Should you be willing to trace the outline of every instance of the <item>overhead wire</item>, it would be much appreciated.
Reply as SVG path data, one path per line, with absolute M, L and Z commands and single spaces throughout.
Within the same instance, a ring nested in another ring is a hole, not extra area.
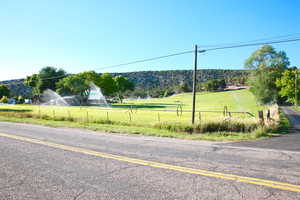
M 224 46 L 238 45 L 248 43 L 263 41 L 266 41 L 276 39 L 282 38 L 289 39 L 293 36 L 293 37 L 297 36 L 300 37 L 300 33 L 293 33 L 295 34 L 280 35 L 278 36 L 268 37 L 252 40 L 247 41 L 243 41 L 231 43 L 216 44 L 212 45 L 201 45 L 201 47 L 208 48 L 214 48 Z
M 271 44 L 275 44 L 291 42 L 300 41 L 300 37 L 298 38 L 288 39 L 282 40 L 270 41 L 254 43 L 242 44 L 238 45 L 224 46 L 214 48 L 210 48 L 201 50 L 199 50 L 204 52 L 211 51 L 220 50 L 224 49 L 239 48 L 244 47 L 255 46 Z
M 300 37 L 295 37 L 297 38 L 291 38 L 282 40 L 278 40 L 259 42 L 249 43 L 245 42 L 237 43 L 233 45 L 228 45 L 224 46 L 220 45 L 213 48 L 205 48 L 201 50 L 198 51 L 198 53 L 203 53 L 203 52 L 219 50 L 226 49 L 238 48 L 245 47 L 263 45 L 270 44 L 274 44 L 291 42 L 300 41 Z M 100 68 L 96 68 L 92 70 L 98 70 L 109 69 L 124 66 L 141 63 L 157 60 L 186 54 L 195 52 L 193 51 L 195 50 L 191 50 L 187 51 L 184 51 L 176 53 L 160 56 L 149 58 L 127 62 L 122 63 L 118 64 L 105 66 Z M 64 75 L 56 76 L 40 79 L 43 80 L 49 80 L 61 78 L 71 75 L 72 74 L 68 74 Z M 251 40 L 254 41 L 261 41 L 265 39 L 259 39 L 257 40 Z M 277 36 L 277 38 L 281 37 L 285 37 L 283 36 Z M 198 46 L 201 48 L 201 45 Z M 290 37 L 292 34 L 289 35 Z M 295 34 L 293 34 L 293 35 L 297 35 Z M 5 84 L 8 85 L 10 84 Z

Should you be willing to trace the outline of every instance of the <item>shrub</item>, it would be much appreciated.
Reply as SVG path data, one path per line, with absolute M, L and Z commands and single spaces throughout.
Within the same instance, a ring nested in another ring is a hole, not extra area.
M 155 128 L 164 129 L 175 132 L 185 132 L 192 133 L 194 128 L 192 125 L 185 124 L 181 124 L 177 123 L 178 124 L 164 123 L 159 123 L 154 125 Z
M 163 123 L 159 123 L 154 125 L 155 128 L 164 129 L 175 132 L 202 133 L 223 132 L 236 132 L 249 133 L 259 128 L 259 124 L 256 123 L 244 122 L 220 121 L 222 122 L 208 122 L 200 124 L 194 125 L 183 124 Z
M 2 103 L 8 103 L 8 97 L 7 96 L 3 96 L 0 101 Z
M 17 99 L 17 101 L 19 104 L 23 104 L 25 102 L 25 98 L 23 96 L 19 96 Z

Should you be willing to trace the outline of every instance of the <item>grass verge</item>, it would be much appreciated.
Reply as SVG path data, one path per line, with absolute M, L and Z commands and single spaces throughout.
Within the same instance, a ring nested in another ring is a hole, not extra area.
M 62 116 L 52 117 L 48 115 L 39 115 L 32 113 L 10 112 L 3 112 L 0 116 L 0 121 L 5 121 L 43 125 L 55 127 L 59 127 L 82 128 L 97 131 L 101 131 L 109 133 L 121 133 L 136 134 L 148 136 L 154 136 L 186 139 L 199 140 L 222 141 L 233 141 L 252 140 L 277 136 L 283 133 L 287 133 L 290 126 L 290 122 L 281 110 L 277 108 L 279 115 L 279 122 L 272 123 L 270 126 L 260 126 L 257 122 L 249 121 L 212 121 L 194 125 L 189 124 L 171 123 L 157 123 L 150 126 L 143 126 L 135 124 L 130 124 L 122 122 L 107 120 L 95 120 L 85 121 L 79 120 L 70 116 Z
M 258 129 L 255 131 L 247 133 L 235 132 L 216 132 L 197 134 L 190 134 L 186 132 L 176 132 L 168 130 L 149 127 L 131 126 L 115 124 L 109 124 L 89 123 L 83 122 L 65 121 L 37 118 L 24 117 L 22 118 L 10 116 L 0 116 L 0 121 L 23 123 L 43 125 L 53 127 L 81 128 L 96 131 L 101 131 L 109 133 L 118 133 L 135 134 L 147 136 L 153 136 L 174 138 L 185 139 L 198 140 L 221 141 L 235 141 L 250 140 L 254 140 L 258 138 L 266 138 L 272 136 L 269 134 L 262 134 L 265 130 Z
M 291 128 L 291 124 L 290 122 L 282 110 L 283 109 L 279 109 L 279 114 L 280 120 L 278 126 L 277 126 L 272 130 L 271 131 L 276 134 L 287 134 L 289 131 L 290 126 Z

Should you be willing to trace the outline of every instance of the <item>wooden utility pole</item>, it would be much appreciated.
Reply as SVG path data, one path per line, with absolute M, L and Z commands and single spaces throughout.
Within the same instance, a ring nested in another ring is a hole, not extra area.
M 295 71 L 295 105 L 297 108 L 298 104 L 297 93 L 297 68 Z
M 197 45 L 195 45 L 194 60 L 194 64 L 193 79 L 193 95 L 192 110 L 192 124 L 194 124 L 195 120 L 195 113 L 196 97 L 196 82 L 197 66 L 197 61 L 198 49 Z

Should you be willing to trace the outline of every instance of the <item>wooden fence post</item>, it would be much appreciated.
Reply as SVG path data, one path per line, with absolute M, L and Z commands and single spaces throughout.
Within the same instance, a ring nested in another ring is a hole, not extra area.
M 271 120 L 271 116 L 270 109 L 268 109 L 267 112 L 267 121 L 270 121 Z
M 264 125 L 264 118 L 263 111 L 258 111 L 259 122 L 263 125 Z
M 88 111 L 86 111 L 86 122 L 89 123 L 89 118 Z

